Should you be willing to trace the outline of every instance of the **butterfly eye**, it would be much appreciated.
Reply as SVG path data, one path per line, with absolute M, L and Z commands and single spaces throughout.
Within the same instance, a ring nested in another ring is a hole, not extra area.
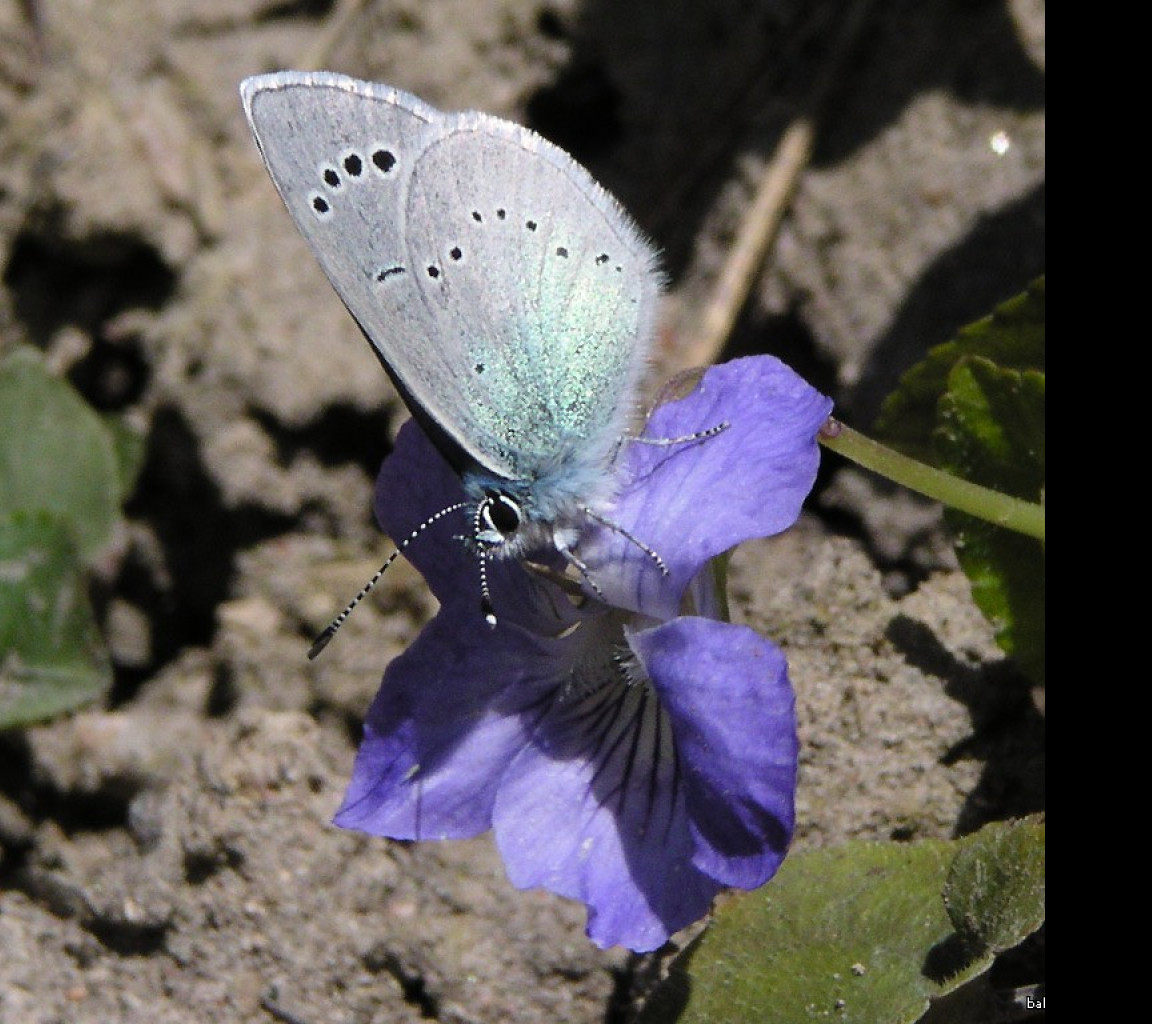
M 484 504 L 481 514 L 484 526 L 506 537 L 516 532 L 522 522 L 520 506 L 507 495 L 496 493 L 490 495 Z

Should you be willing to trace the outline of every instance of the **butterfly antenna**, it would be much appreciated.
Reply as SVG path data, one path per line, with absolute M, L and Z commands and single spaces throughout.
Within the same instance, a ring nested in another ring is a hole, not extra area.
M 495 628 L 498 622 L 490 595 L 487 571 L 488 554 L 480 553 L 479 560 L 480 584 L 482 597 L 481 602 L 481 610 L 486 622 L 490 627 Z
M 682 445 L 705 440 L 718 435 L 731 426 L 730 422 L 726 421 L 721 422 L 709 428 L 686 435 L 672 438 L 660 438 L 630 437 L 626 439 L 631 443 L 653 446 L 665 446 Z
M 623 537 L 647 555 L 657 567 L 663 576 L 668 577 L 669 569 L 659 553 L 614 521 L 597 513 L 586 505 L 581 510 L 590 518 Z M 708 439 L 718 435 L 729 428 L 731 424 L 727 421 L 722 421 L 712 427 L 689 434 L 671 438 L 659 438 L 631 437 L 623 439 L 633 443 L 655 446 L 668 446 L 688 444 Z M 580 572 L 599 595 L 599 589 L 592 580 L 585 565 L 565 550 L 564 555 Z
M 585 505 L 581 510 L 590 518 L 625 538 L 648 556 L 655 564 L 663 576 L 669 576 L 669 571 L 662 557 L 653 549 L 614 521 L 597 513 Z M 587 577 L 587 570 L 577 561 L 577 568 Z
M 430 526 L 445 516 L 464 507 L 468 503 L 460 502 L 442 509 L 419 524 L 396 548 L 358 593 L 315 640 L 309 650 L 307 656 L 309 660 L 314 660 L 327 646 L 358 604 L 365 598 L 400 554 L 421 534 Z
M 476 547 L 478 559 L 481 595 L 481 612 L 486 622 L 491 628 L 495 628 L 498 622 L 490 592 L 487 568 L 488 554 L 478 543 Z M 477 538 L 481 531 L 481 523 L 490 499 L 486 499 L 476 505 L 473 520 L 473 538 Z

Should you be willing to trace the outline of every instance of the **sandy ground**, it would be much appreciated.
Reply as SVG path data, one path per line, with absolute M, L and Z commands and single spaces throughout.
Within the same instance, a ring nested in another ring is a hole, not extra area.
M 124 416 L 147 436 L 148 458 L 118 546 L 100 568 L 96 598 L 117 666 L 117 686 L 105 705 L 26 732 L 0 735 L 0 1022 L 88 1022 L 624 1022 L 647 963 L 585 941 L 582 908 L 543 893 L 512 890 L 489 840 L 411 846 L 340 831 L 328 824 L 350 772 L 358 724 L 388 662 L 435 609 L 416 573 L 400 564 L 317 663 L 305 661 L 307 643 L 389 550 L 371 520 L 372 479 L 405 412 L 280 205 L 242 119 L 236 84 L 248 73 L 314 65 L 397 84 L 444 108 L 477 108 L 525 121 L 566 147 L 621 199 L 661 248 L 670 283 L 659 356 L 671 367 L 716 276 L 779 134 L 818 85 L 849 3 L 733 0 L 324 2 L 320 0 L 10 0 L 0 8 L 0 347 L 33 343 L 100 408 Z M 832 395 L 842 418 L 864 429 L 901 370 L 1044 270 L 1044 6 L 1041 0 L 900 0 L 872 5 L 853 58 L 837 73 L 814 157 L 728 352 L 775 352 Z M 946 836 L 1043 806 L 1043 721 L 1025 682 L 1000 655 L 955 566 L 936 509 L 829 458 L 797 529 L 739 551 L 732 576 L 735 612 L 788 650 L 802 718 L 799 848 L 864 838 Z

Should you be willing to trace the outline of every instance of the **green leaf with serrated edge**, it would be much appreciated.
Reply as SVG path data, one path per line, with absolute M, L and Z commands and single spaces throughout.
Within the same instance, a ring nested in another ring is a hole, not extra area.
M 21 726 L 46 719 L 96 699 L 112 684 L 111 668 L 89 602 L 81 568 L 69 529 L 49 513 L 19 511 L 0 517 L 0 729 Z
M 790 855 L 772 883 L 755 892 L 734 895 L 722 904 L 708 930 L 675 960 L 667 983 L 656 992 L 640 1016 L 641 1024 L 744 1024 L 803 1024 L 825 1020 L 849 1024 L 911 1024 L 924 1014 L 931 998 L 944 995 L 988 969 L 999 946 L 973 953 L 954 928 L 942 896 L 956 856 L 974 844 L 985 843 L 979 856 L 1012 857 L 1019 851 L 1011 844 L 987 843 L 986 832 L 1006 827 L 994 825 L 962 840 L 931 840 L 907 844 L 856 842 L 832 849 Z M 979 911 L 991 921 L 999 912 L 993 893 Z
M 950 869 L 944 893 L 945 904 L 953 926 L 969 947 L 976 950 L 997 952 L 1014 947 L 1039 928 L 1045 917 L 1045 821 L 1032 818 L 990 826 L 976 835 L 957 854 Z
M 932 443 L 932 436 L 937 424 L 938 403 L 947 390 L 949 374 L 958 362 L 969 357 L 983 357 L 1006 369 L 1043 371 L 1045 364 L 1045 280 L 1039 277 L 1026 292 L 1002 304 L 989 316 L 959 331 L 955 339 L 931 349 L 925 358 L 905 373 L 897 387 L 885 400 L 875 426 L 876 433 L 889 443 L 912 456 L 935 464 L 937 453 Z
M 1004 369 L 980 358 L 968 358 L 955 365 L 949 376 L 948 391 L 940 402 L 940 421 L 934 438 L 943 463 L 952 473 L 1029 501 L 1042 501 L 1045 481 L 1045 377 L 1039 372 Z M 998 643 L 1035 683 L 1045 682 L 1045 551 L 1040 542 L 951 509 L 945 513 L 956 538 L 957 557 L 970 581 L 975 602 L 995 628 Z
M 28 349 L 17 349 L 0 363 L 0 516 L 43 510 L 55 515 L 71 532 L 84 559 L 91 558 L 106 544 L 120 515 L 122 477 L 114 443 L 99 415 L 67 383 L 47 372 L 37 354 Z

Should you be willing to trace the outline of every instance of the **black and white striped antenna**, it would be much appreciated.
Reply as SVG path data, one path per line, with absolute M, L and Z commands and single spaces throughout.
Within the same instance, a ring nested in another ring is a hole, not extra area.
M 427 528 L 445 516 L 467 506 L 469 502 L 459 502 L 440 510 L 422 522 L 399 544 L 382 565 L 356 595 L 315 640 L 308 651 L 308 659 L 313 660 L 326 648 L 355 608 L 369 593 L 400 554 Z

